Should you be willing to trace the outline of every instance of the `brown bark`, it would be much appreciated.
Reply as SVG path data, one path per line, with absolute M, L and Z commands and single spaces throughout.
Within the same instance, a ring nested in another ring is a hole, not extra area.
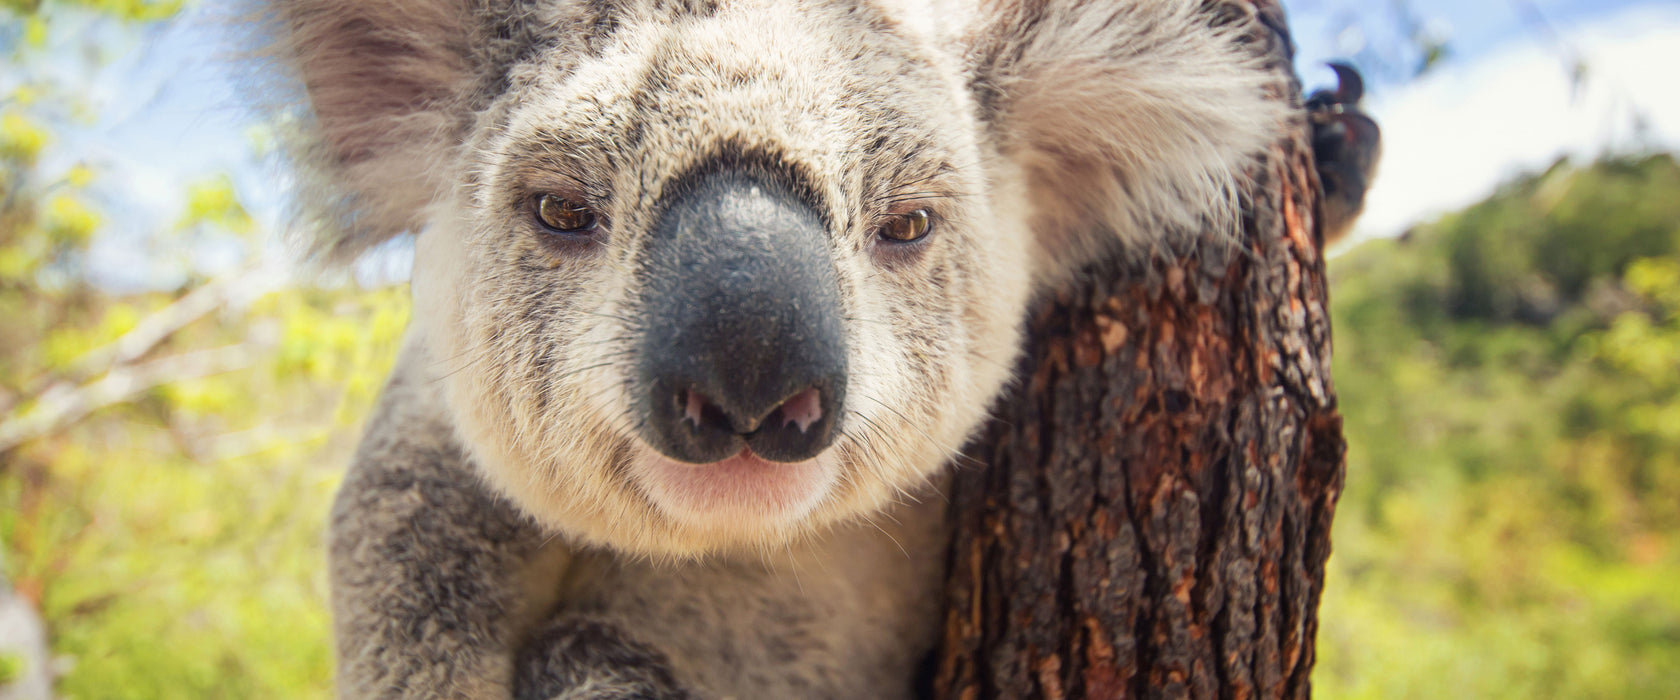
M 1137 268 L 1117 259 L 1091 267 L 1073 290 L 1041 302 L 1030 317 L 1030 342 L 1019 385 L 998 405 L 996 422 L 966 452 L 978 465 L 959 470 L 952 496 L 955 529 L 947 583 L 944 640 L 935 660 L 934 695 L 945 699 L 1180 697 L 1208 698 L 1307 697 L 1332 514 L 1342 486 L 1344 445 L 1329 369 L 1331 347 L 1324 264 L 1314 221 L 1319 191 L 1304 118 L 1293 135 L 1276 145 L 1256 174 L 1243 238 L 1235 245 L 1204 242 L 1195 251 Z M 1274 1 L 1256 0 L 1257 5 L 1282 27 Z M 1291 70 L 1285 48 L 1278 49 L 1277 70 Z

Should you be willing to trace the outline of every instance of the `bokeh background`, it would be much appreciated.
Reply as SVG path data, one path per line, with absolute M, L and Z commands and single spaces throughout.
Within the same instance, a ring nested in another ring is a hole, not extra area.
M 1286 0 L 1309 88 L 1332 81 L 1323 59 L 1351 57 L 1370 80 L 1369 109 L 1384 126 L 1388 149 L 1365 220 L 1331 261 L 1337 380 L 1350 443 L 1347 487 L 1337 515 L 1314 684 L 1321 698 L 1680 698 L 1680 167 L 1669 153 L 1680 146 L 1680 5 L 1668 0 Z M 224 7 L 179 0 L 0 0 L 0 699 L 33 697 L 46 670 L 60 698 L 318 698 L 330 696 L 332 667 L 321 541 L 326 508 L 407 320 L 407 242 L 395 241 L 345 273 L 295 276 L 279 240 L 290 176 L 273 152 L 283 125 L 248 108 L 262 88 L 248 80 Z

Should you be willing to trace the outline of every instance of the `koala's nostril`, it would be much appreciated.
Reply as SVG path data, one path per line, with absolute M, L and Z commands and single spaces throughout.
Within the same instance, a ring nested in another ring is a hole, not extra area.
M 677 399 L 684 407 L 684 420 L 690 422 L 696 430 L 701 426 L 702 412 L 707 403 L 700 393 L 692 390 L 687 390 Z
M 693 431 L 710 429 L 728 431 L 748 438 L 766 429 L 796 428 L 800 433 L 808 433 L 824 416 L 820 390 L 813 388 L 801 392 L 776 407 L 768 416 L 737 421 L 716 405 L 702 393 L 692 389 L 681 392 L 674 398 L 682 413 L 682 421 Z
M 828 447 L 836 437 L 838 427 L 836 419 L 840 410 L 845 384 L 843 376 L 834 375 L 824 378 L 818 386 L 800 391 L 776 405 L 752 434 L 743 436 L 754 453 L 768 460 L 780 462 L 795 462 L 811 459 Z
M 823 415 L 819 390 L 812 388 L 798 394 L 782 404 L 772 416 L 772 419 L 780 418 L 781 427 L 796 426 L 801 433 L 808 433 L 813 425 L 820 421 Z
M 734 424 L 729 415 L 701 392 L 689 388 L 678 395 L 676 401 L 682 412 L 682 421 L 692 432 L 711 431 L 727 433 L 736 433 L 740 432 Z

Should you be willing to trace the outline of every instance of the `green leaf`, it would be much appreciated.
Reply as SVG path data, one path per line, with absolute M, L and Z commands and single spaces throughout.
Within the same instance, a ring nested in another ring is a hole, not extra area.
M 0 115 L 0 157 L 22 162 L 27 165 L 34 163 L 41 152 L 50 141 L 50 135 L 42 126 L 18 112 L 12 111 Z

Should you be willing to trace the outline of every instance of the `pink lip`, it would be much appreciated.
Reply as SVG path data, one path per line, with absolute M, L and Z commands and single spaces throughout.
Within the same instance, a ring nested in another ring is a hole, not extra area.
M 817 460 L 794 463 L 770 462 L 743 448 L 741 453 L 717 462 L 697 465 L 678 462 L 659 456 L 654 457 L 644 475 L 654 498 L 669 510 L 692 517 L 768 517 L 778 519 L 803 514 L 828 487 L 829 471 Z
M 715 462 L 707 464 L 689 465 L 693 468 L 711 471 L 715 473 L 719 470 L 728 471 L 755 470 L 769 470 L 781 465 L 762 458 L 753 453 L 750 447 L 743 447 L 741 451 L 734 456 Z

